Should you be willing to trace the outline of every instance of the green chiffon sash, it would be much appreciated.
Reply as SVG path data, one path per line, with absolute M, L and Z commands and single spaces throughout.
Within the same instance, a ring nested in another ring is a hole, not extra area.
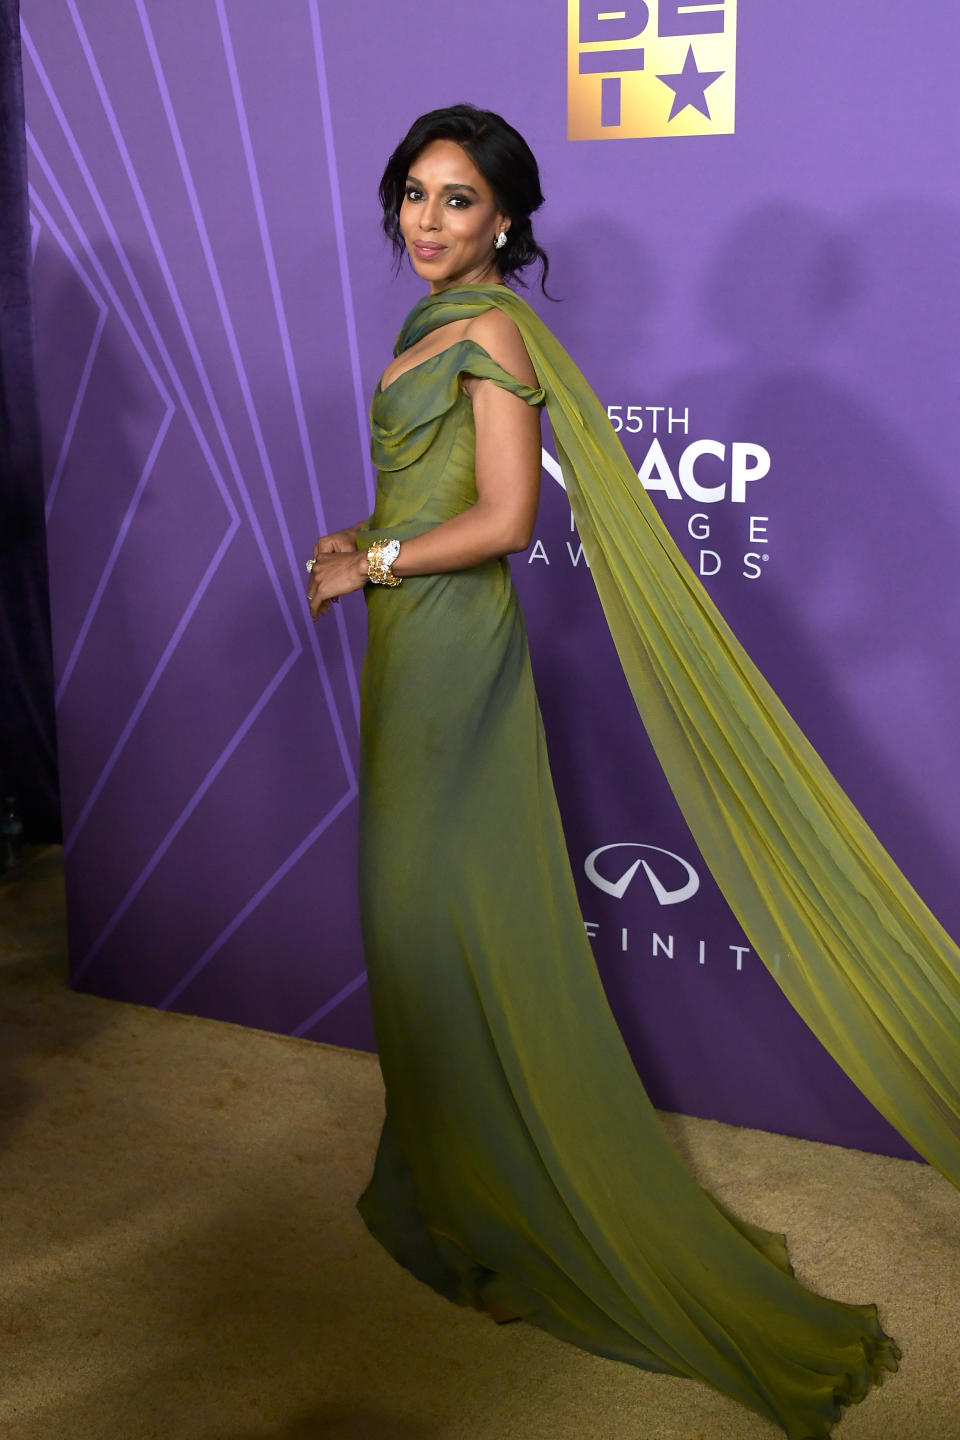
M 814 1034 L 872 1103 L 922 1155 L 960 1187 L 960 951 L 908 883 L 743 649 L 680 553 L 637 476 L 594 392 L 550 331 L 520 297 L 501 285 L 474 285 L 427 296 L 408 315 L 394 351 L 398 354 L 434 328 L 498 307 L 517 323 L 543 390 L 572 510 L 611 633 L 646 730 L 699 849 L 751 944 Z

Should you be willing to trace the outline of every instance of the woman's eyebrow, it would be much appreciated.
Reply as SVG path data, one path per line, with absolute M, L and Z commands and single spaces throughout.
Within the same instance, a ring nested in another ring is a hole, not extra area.
M 474 187 L 466 183 L 456 182 L 450 182 L 440 188 L 446 192 L 457 190 L 467 191 L 474 195 L 478 194 Z M 406 184 L 414 185 L 422 189 L 426 188 L 418 178 L 412 175 L 408 175 Z

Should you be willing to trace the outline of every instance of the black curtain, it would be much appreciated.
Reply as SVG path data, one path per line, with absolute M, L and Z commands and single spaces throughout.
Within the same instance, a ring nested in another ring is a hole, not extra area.
M 0 0 L 0 798 L 15 794 L 27 840 L 54 841 L 60 833 L 47 572 L 39 430 L 35 391 L 34 336 L 31 295 L 31 267 L 18 0 Z

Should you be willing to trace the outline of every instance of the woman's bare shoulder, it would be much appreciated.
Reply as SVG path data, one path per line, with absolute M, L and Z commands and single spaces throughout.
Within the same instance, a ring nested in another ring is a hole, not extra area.
M 464 335 L 477 343 L 510 374 L 532 387 L 536 387 L 539 383 L 518 327 L 506 313 L 494 306 L 470 320 Z

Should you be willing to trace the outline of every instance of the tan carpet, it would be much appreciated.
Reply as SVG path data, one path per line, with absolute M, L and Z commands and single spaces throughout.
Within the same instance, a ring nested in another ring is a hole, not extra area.
M 442 1300 L 410 1278 L 367 1235 L 352 1205 L 368 1175 L 383 1108 L 377 1061 L 368 1056 L 97 999 L 67 991 L 59 855 L 51 849 L 35 856 L 16 879 L 0 881 L 0 1264 L 0 1435 L 17 1440 L 549 1440 L 774 1440 L 779 1431 L 702 1387 L 588 1356 L 520 1323 L 503 1327 Z M 672 1116 L 665 1122 L 700 1177 L 742 1214 L 788 1231 L 795 1264 L 805 1281 L 847 1300 L 874 1301 L 906 1352 L 900 1373 L 844 1419 L 842 1440 L 960 1440 L 957 1307 L 960 1300 L 960 1196 L 935 1172 L 916 1164 Z

